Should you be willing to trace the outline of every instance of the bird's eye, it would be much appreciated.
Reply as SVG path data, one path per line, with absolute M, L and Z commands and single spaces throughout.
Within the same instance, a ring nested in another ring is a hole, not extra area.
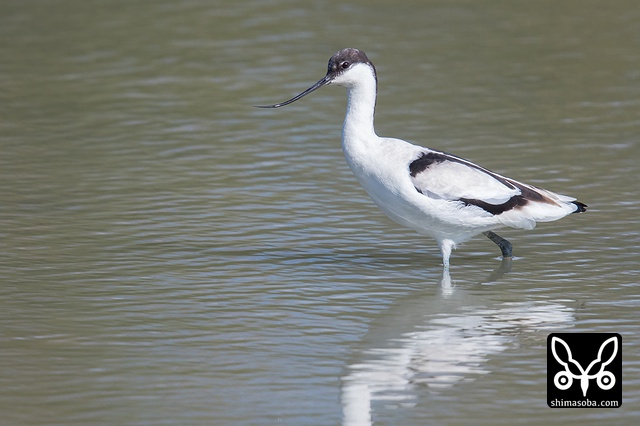
M 340 65 L 342 69 L 346 69 L 349 68 L 350 64 L 348 61 L 345 61 L 340 64 Z

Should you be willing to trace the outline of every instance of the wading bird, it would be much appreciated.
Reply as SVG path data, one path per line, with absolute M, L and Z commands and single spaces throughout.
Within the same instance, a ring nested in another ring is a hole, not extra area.
M 412 144 L 400 139 L 380 137 L 374 131 L 374 115 L 377 92 L 377 77 L 375 68 L 364 52 L 352 47 L 337 52 L 329 60 L 327 74 L 310 88 L 289 100 L 277 104 L 260 106 L 260 108 L 278 108 L 289 104 L 326 85 L 337 85 L 346 87 L 348 91 L 347 109 L 342 132 L 342 148 L 348 164 L 358 180 L 379 208 L 396 222 L 435 239 L 440 247 L 445 270 L 449 268 L 451 251 L 459 244 L 481 233 L 497 244 L 505 258 L 512 257 L 512 246 L 510 242 L 496 234 L 492 230 L 504 227 L 531 229 L 539 222 L 553 221 L 573 213 L 585 212 L 587 206 L 571 197 L 565 196 L 502 176 L 457 156 Z

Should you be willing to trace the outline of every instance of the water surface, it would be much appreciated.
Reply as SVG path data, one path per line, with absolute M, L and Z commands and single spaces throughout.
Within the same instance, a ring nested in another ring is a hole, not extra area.
M 640 403 L 638 175 L 640 120 L 640 10 L 635 2 L 444 2 L 386 1 L 323 2 L 302 6 L 290 1 L 149 2 L 4 1 L 0 6 L 0 344 L 0 415 L 6 425 L 395 424 L 636 424 Z M 453 254 L 451 275 L 443 277 L 436 243 L 393 224 L 380 213 L 355 181 L 340 152 L 339 137 L 345 104 L 344 89 L 328 87 L 286 109 L 263 111 L 249 106 L 286 100 L 323 76 L 329 55 L 347 45 L 365 50 L 379 71 L 378 132 L 458 154 L 514 178 L 577 197 L 590 206 L 588 213 L 541 225 L 535 231 L 505 230 L 502 234 L 514 243 L 516 260 L 502 266 L 495 245 L 479 236 Z M 546 406 L 546 336 L 553 331 L 616 332 L 623 336 L 623 406 L 617 409 L 551 409 Z

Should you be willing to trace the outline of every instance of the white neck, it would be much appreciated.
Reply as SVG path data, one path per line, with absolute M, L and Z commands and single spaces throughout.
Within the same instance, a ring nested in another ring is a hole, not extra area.
M 376 99 L 376 80 L 370 68 L 363 64 L 360 71 L 356 81 L 348 85 L 348 99 L 345 120 L 343 126 L 343 132 L 342 136 L 345 147 L 354 143 L 362 143 L 368 140 L 373 140 L 377 138 L 374 128 L 374 115 Z

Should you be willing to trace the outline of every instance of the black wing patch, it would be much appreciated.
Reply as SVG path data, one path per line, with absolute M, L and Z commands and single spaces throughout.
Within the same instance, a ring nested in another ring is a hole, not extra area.
M 482 200 L 470 198 L 461 198 L 457 200 L 467 205 L 474 205 L 494 215 L 498 215 L 512 209 L 521 207 L 527 204 L 531 201 L 538 202 L 545 202 L 551 204 L 558 205 L 554 201 L 546 197 L 531 187 L 524 185 L 520 183 L 496 174 L 486 169 L 453 155 L 439 152 L 423 152 L 420 157 L 413 161 L 409 165 L 409 170 L 411 177 L 415 178 L 418 174 L 424 171 L 433 165 L 449 161 L 459 163 L 485 173 L 506 187 L 512 190 L 517 188 L 521 193 L 500 204 L 492 204 Z M 423 193 L 422 190 L 416 187 L 417 192 Z
M 500 204 L 492 204 L 485 202 L 481 200 L 464 198 L 460 198 L 459 202 L 460 201 L 468 205 L 474 205 L 481 208 L 486 211 L 494 215 L 498 215 L 514 208 L 520 207 L 525 205 L 529 202 L 523 195 L 517 195 L 512 197 L 504 203 Z

